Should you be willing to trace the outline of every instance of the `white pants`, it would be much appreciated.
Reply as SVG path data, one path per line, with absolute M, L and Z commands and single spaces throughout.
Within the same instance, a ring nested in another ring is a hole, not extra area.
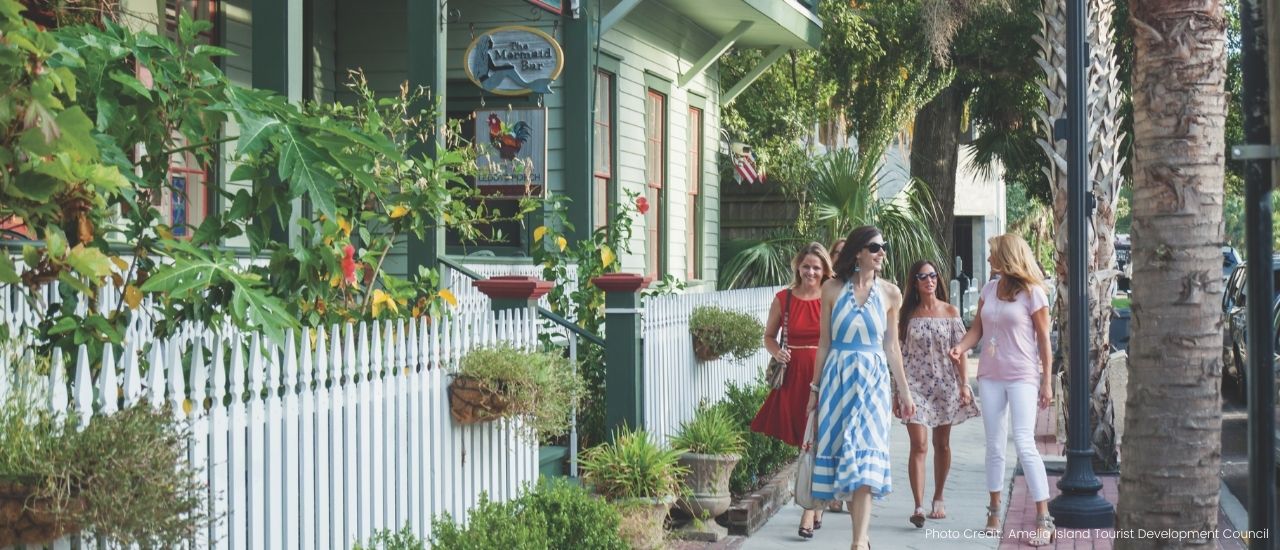
M 990 492 L 1003 492 L 1005 461 L 1009 424 L 1012 424 L 1012 436 L 1032 500 L 1038 502 L 1049 498 L 1047 476 L 1043 461 L 1035 445 L 1034 432 L 1037 413 L 1039 385 L 1023 381 L 1004 381 L 979 378 L 978 381 L 986 440 L 986 475 L 987 487 Z M 1006 420 L 1006 410 L 1011 414 L 1011 420 Z

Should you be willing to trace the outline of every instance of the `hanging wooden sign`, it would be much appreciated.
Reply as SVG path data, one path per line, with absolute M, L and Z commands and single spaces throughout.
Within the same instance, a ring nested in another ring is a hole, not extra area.
M 468 76 L 473 83 L 485 90 L 498 95 L 523 95 L 531 93 L 547 94 L 552 93 L 551 86 L 563 70 L 564 56 L 559 44 L 551 36 L 540 30 L 523 26 L 507 26 L 493 29 L 478 35 L 466 49 L 464 65 Z
M 475 142 L 481 148 L 477 163 L 476 184 L 482 186 L 523 186 L 527 188 L 544 186 L 546 175 L 547 129 L 545 108 L 526 109 L 479 109 L 475 111 Z

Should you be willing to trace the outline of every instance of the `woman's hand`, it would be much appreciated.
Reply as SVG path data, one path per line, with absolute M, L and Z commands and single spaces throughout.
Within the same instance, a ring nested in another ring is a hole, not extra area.
M 782 363 L 789 363 L 791 358 L 791 354 L 789 348 L 784 346 L 780 348 L 779 352 L 773 355 L 773 358 Z
M 966 383 L 962 382 L 960 386 L 960 403 L 963 405 L 968 405 L 973 402 L 973 399 L 970 386 Z
M 948 354 L 951 359 L 954 363 L 958 364 L 963 356 L 967 350 L 963 349 L 961 346 L 957 345 L 950 348 Z
M 1046 409 L 1050 404 L 1052 400 L 1053 394 L 1052 386 L 1049 380 L 1046 379 L 1041 382 L 1039 393 L 1039 409 Z
M 898 414 L 898 417 L 905 420 L 914 417 L 916 407 L 908 392 L 899 395 L 895 408 Z
M 808 402 L 806 408 L 806 413 L 812 413 L 816 410 L 818 398 L 818 392 L 814 391 L 809 391 L 809 397 Z

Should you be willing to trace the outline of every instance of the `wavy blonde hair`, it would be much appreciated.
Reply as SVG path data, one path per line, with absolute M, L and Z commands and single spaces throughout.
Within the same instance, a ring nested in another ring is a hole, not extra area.
M 792 259 L 791 265 L 793 277 L 789 288 L 793 289 L 798 288 L 802 283 L 802 279 L 799 272 L 799 268 L 806 256 L 813 255 L 818 258 L 823 267 L 822 283 L 833 276 L 832 261 L 826 249 L 821 243 L 815 242 L 811 242 L 800 250 Z
M 1041 270 L 1029 245 L 1021 236 L 1011 233 L 1006 233 L 989 239 L 991 263 L 994 270 L 999 271 L 1001 276 L 997 288 L 997 297 L 1004 301 L 1013 301 L 1020 292 L 1031 292 L 1032 286 L 1038 286 L 1047 291 Z

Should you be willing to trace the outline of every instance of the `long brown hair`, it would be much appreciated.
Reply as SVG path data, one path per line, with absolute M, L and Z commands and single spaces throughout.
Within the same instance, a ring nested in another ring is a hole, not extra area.
M 802 283 L 802 279 L 799 273 L 800 264 L 804 261 L 805 257 L 812 255 L 817 256 L 823 267 L 823 274 L 822 283 L 833 276 L 832 262 L 826 248 L 821 244 L 817 242 L 812 242 L 799 250 L 792 260 L 791 265 L 793 277 L 789 288 L 794 289 L 799 287 Z
M 1020 292 L 1031 292 L 1033 286 L 1046 287 L 1034 255 L 1026 241 L 1016 234 L 1006 233 L 989 239 L 992 268 L 1000 272 L 1000 278 L 997 288 L 997 297 L 1003 301 L 1014 301 Z
M 851 280 L 857 264 L 857 255 L 877 236 L 882 236 L 882 232 L 874 226 L 867 225 L 856 228 L 850 232 L 846 239 L 845 245 L 833 268 L 835 275 L 845 281 Z
M 921 260 L 914 263 L 908 271 L 906 279 L 903 283 L 904 295 L 903 305 L 899 314 L 898 325 L 898 334 L 900 339 L 905 340 L 907 327 L 911 316 L 916 308 L 920 305 L 921 297 L 917 289 L 915 277 L 925 266 L 931 266 L 938 275 L 937 283 L 935 287 L 935 297 L 942 302 L 948 302 L 948 293 L 946 289 L 946 280 L 944 275 L 937 265 L 928 260 Z

